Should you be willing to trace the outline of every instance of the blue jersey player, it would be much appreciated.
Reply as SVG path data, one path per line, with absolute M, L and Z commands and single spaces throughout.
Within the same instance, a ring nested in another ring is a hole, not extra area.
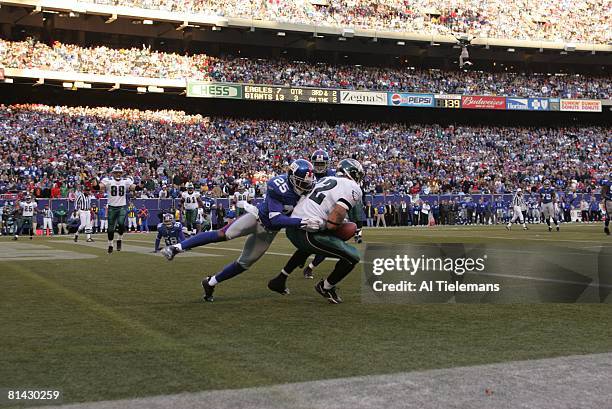
M 605 213 L 604 231 L 606 235 L 610 235 L 610 230 L 609 226 L 612 215 L 612 174 L 610 177 L 601 181 L 602 189 L 602 201 L 603 209 Z
M 330 156 L 326 151 L 322 150 L 316 150 L 311 156 L 311 161 L 314 167 L 314 171 L 315 177 L 318 181 L 324 177 L 333 176 L 337 175 L 336 174 L 335 170 L 329 168 L 330 160 Z
M 158 224 L 157 229 L 158 234 L 156 238 L 154 252 L 158 253 L 161 240 L 164 239 L 166 246 L 174 245 L 185 240 L 185 237 L 183 231 L 183 225 L 179 222 L 175 222 L 173 215 L 169 214 L 163 214 L 163 222 Z
M 543 183 L 543 187 L 540 188 L 539 193 L 539 200 L 541 208 L 541 212 L 548 226 L 548 231 L 551 232 L 552 228 L 550 221 L 551 217 L 556 227 L 556 231 L 560 230 L 559 222 L 556 216 L 556 211 L 555 207 L 557 199 L 555 189 L 551 186 L 551 182 L 547 179 Z
M 213 301 L 213 294 L 215 286 L 220 282 L 233 278 L 246 270 L 265 254 L 280 229 L 287 227 L 294 227 L 312 231 L 318 230 L 320 222 L 314 219 L 304 219 L 290 217 L 292 211 L 302 195 L 308 194 L 314 186 L 314 178 L 313 165 L 305 160 L 299 159 L 290 164 L 287 174 L 274 177 L 267 182 L 267 190 L 265 199 L 256 206 L 245 206 L 247 213 L 241 216 L 221 229 L 200 233 L 175 245 L 168 246 L 162 250 L 162 254 L 169 260 L 173 259 L 176 255 L 186 250 L 212 243 L 224 241 L 248 235 L 242 252 L 237 260 L 225 266 L 221 272 L 201 280 L 204 291 L 203 301 Z

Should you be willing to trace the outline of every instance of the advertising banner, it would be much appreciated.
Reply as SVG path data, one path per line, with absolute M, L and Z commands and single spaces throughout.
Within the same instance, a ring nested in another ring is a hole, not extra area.
M 485 109 L 506 110 L 506 98 L 497 96 L 462 96 L 462 108 L 469 109 Z
M 187 85 L 187 96 L 190 97 L 213 98 L 217 98 L 242 99 L 242 86 L 237 84 L 210 83 L 195 81 L 190 81 Z
M 402 93 L 388 93 L 388 105 L 393 106 L 420 107 L 434 107 L 434 94 L 424 94 Z
M 374 105 L 383 106 L 387 105 L 387 93 L 383 92 L 354 91 L 340 91 L 340 103 L 344 104 L 367 105 Z
M 528 110 L 528 99 L 526 98 L 507 97 L 506 100 L 506 109 L 511 110 Z
M 528 100 L 529 110 L 542 111 L 546 111 L 550 109 L 549 99 L 547 98 L 528 98 Z
M 560 104 L 560 111 L 583 112 L 602 112 L 602 105 L 600 100 L 590 100 L 568 99 L 561 99 Z

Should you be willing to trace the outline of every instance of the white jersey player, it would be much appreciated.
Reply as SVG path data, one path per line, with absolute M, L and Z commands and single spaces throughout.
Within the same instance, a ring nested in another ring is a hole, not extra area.
M 21 211 L 21 215 L 18 220 L 17 227 L 13 240 L 18 240 L 19 235 L 23 230 L 23 228 L 27 226 L 28 228 L 30 239 L 32 240 L 35 229 L 34 219 L 37 212 L 37 204 L 32 198 L 29 194 L 25 196 L 25 201 L 19 202 L 19 207 Z
M 310 195 L 301 199 L 294 209 L 293 213 L 294 217 L 317 219 L 323 226 L 328 220 L 328 216 L 337 204 L 345 208 L 347 212 L 362 198 L 362 190 L 356 182 L 349 178 L 331 176 L 322 178 L 316 183 L 315 187 Z
M 115 228 L 119 235 L 117 242 L 117 251 L 121 251 L 121 246 L 125 225 L 127 198 L 129 192 L 135 189 L 134 180 L 128 177 L 123 177 L 123 169 L 121 165 L 117 164 L 112 168 L 112 177 L 103 178 L 101 185 L 101 191 L 106 191 L 108 199 L 108 253 L 113 253 L 113 243 Z
M 184 211 L 184 216 L 185 226 L 189 234 L 196 234 L 200 225 L 198 222 L 198 209 L 204 206 L 202 201 L 200 192 L 195 191 L 193 183 L 189 182 L 185 186 L 187 190 L 181 193 L 181 204 Z
M 359 185 L 363 177 L 364 172 L 360 163 L 353 159 L 343 159 L 338 165 L 335 176 L 324 177 L 318 181 L 310 194 L 299 201 L 293 211 L 293 216 L 316 221 L 326 231 L 320 232 L 312 232 L 291 228 L 287 228 L 287 236 L 297 249 L 285 267 L 278 276 L 268 282 L 268 289 L 283 294 L 287 294 L 286 279 L 289 273 L 296 267 L 304 264 L 309 255 L 314 254 L 325 257 L 331 257 L 339 259 L 334 269 L 327 278 L 318 282 L 315 287 L 316 291 L 330 302 L 335 304 L 343 302 L 336 292 L 335 286 L 351 272 L 360 259 L 360 255 L 357 249 L 349 245 L 333 233 L 344 221 L 349 211 L 362 200 L 362 191 Z M 290 263 L 289 270 L 285 270 Z

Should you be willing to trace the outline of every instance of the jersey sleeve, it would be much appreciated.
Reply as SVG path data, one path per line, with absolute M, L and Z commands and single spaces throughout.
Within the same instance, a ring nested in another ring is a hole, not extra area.
M 342 188 L 340 196 L 337 200 L 336 204 L 340 205 L 348 211 L 350 211 L 354 205 L 360 201 L 362 196 L 362 192 L 359 186 L 354 182 L 345 184 Z

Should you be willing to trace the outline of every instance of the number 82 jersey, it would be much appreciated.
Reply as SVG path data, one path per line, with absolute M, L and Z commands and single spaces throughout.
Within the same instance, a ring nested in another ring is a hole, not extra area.
M 293 211 L 292 217 L 303 218 L 316 218 L 324 225 L 327 220 L 328 216 L 337 204 L 350 211 L 355 204 L 361 202 L 362 198 L 362 191 L 358 184 L 354 181 L 345 177 L 326 177 L 318 180 L 311 193 L 301 199 Z
M 112 178 L 103 178 L 102 183 L 106 189 L 108 200 L 108 205 L 114 207 L 122 207 L 127 205 L 127 194 L 130 188 L 134 183 L 133 179 L 129 178 L 122 178 L 119 180 Z

